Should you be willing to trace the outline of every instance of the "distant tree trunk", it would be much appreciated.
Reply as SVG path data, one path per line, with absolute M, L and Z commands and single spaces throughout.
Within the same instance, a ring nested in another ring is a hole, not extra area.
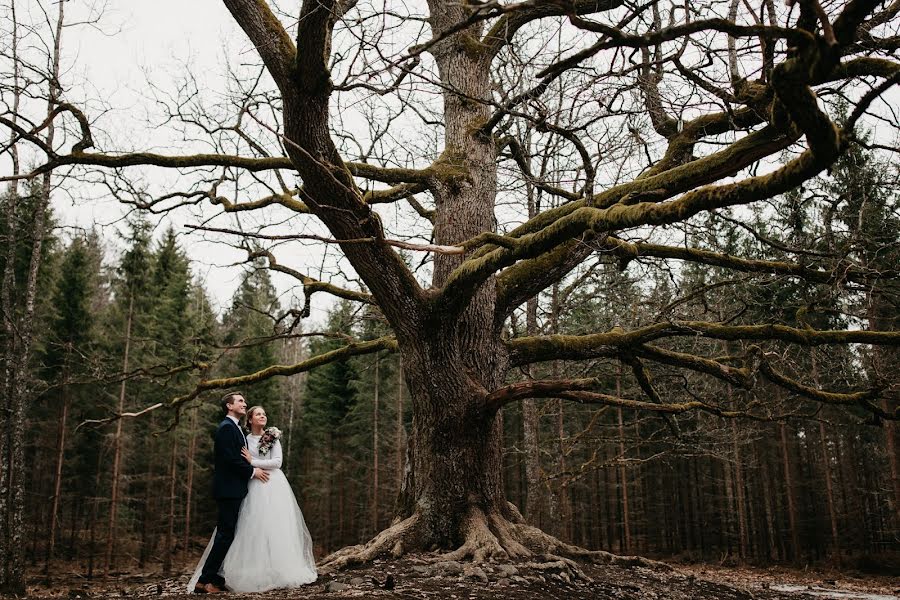
M 54 473 L 54 491 L 52 500 L 48 526 L 47 552 L 44 571 L 45 575 L 49 574 L 49 566 L 54 557 L 55 544 L 57 533 L 57 517 L 59 509 L 62 479 L 63 456 L 65 452 L 68 414 L 70 403 L 69 371 L 68 367 L 69 359 L 67 350 L 63 371 L 63 384 L 61 390 L 63 400 L 58 428 L 56 462 Z
M 600 523 L 599 518 L 599 509 L 600 504 L 597 491 L 598 485 L 598 470 L 592 467 L 588 480 L 588 498 L 589 506 L 587 512 L 590 518 L 589 525 L 589 534 L 587 548 L 596 549 L 600 547 L 599 532 Z
M 696 538 L 701 556 L 706 556 L 708 551 L 707 544 L 707 539 L 705 533 L 705 511 L 700 507 L 703 499 L 702 493 L 703 489 L 701 482 L 697 460 L 694 460 L 686 465 L 692 484 L 690 489 L 691 495 L 691 507 L 693 515 L 693 527 L 696 533 Z
M 529 523 L 540 528 L 544 527 L 546 501 L 541 474 L 540 458 L 539 415 L 536 399 L 528 398 L 522 402 L 523 440 L 525 456 L 526 502 L 524 515 Z M 538 298 L 534 297 L 526 301 L 526 333 L 530 336 L 539 335 L 537 318 Z M 535 217 L 539 213 L 540 194 L 531 181 L 526 180 L 526 190 L 529 218 Z M 530 139 L 526 142 L 530 147 Z
M 403 419 L 403 412 L 404 408 L 403 397 L 403 390 L 404 372 L 402 357 L 398 362 L 398 374 L 396 404 L 395 410 L 396 414 L 395 435 L 395 445 L 394 449 L 395 455 L 395 469 L 396 485 L 398 492 L 403 488 L 404 468 L 406 448 L 405 429 Z
M 175 553 L 175 549 L 173 545 L 174 537 L 174 528 L 176 509 L 176 483 L 177 451 L 178 445 L 173 442 L 170 462 L 169 477 L 169 500 L 168 523 L 163 551 L 163 573 L 166 574 L 170 573 L 172 565 L 172 558 Z
M 79 524 L 85 502 L 84 497 L 81 493 L 76 493 L 70 503 L 70 515 L 69 532 L 67 548 L 67 554 L 70 559 L 77 559 L 77 528 Z
M 337 529 L 338 535 L 338 545 L 342 546 L 346 544 L 345 523 L 345 515 L 346 517 L 345 504 L 346 479 L 344 476 L 344 460 L 342 456 L 339 462 L 338 491 L 337 513 L 338 517 L 338 525 Z
M 617 500 L 618 494 L 616 482 L 616 470 L 614 466 L 608 465 L 603 468 L 604 491 L 603 496 L 603 508 L 605 515 L 604 525 L 605 533 L 605 548 L 612 551 L 616 544 L 617 538 L 616 516 L 618 512 L 619 505 Z M 614 453 L 610 451 L 608 444 L 604 442 L 600 446 L 601 455 L 604 463 L 608 462 L 610 457 L 614 456 Z
M 775 520 L 773 504 L 774 500 L 770 482 L 769 459 L 767 453 L 763 453 L 760 459 L 761 477 L 763 496 L 763 509 L 765 514 L 767 538 L 768 560 L 773 561 L 778 559 L 778 548 L 777 541 L 779 538 L 776 533 Z
M 900 362 L 900 350 L 894 347 L 883 348 L 875 346 L 872 350 L 875 377 L 886 380 L 893 384 L 884 391 L 881 402 L 881 408 L 890 415 L 900 407 L 900 377 L 895 370 Z M 888 473 L 891 481 L 892 497 L 891 504 L 892 512 L 891 517 L 895 531 L 900 533 L 900 455 L 900 444 L 898 444 L 898 427 L 896 421 L 887 418 L 884 422 L 885 447 L 888 458 Z M 897 306 L 888 293 L 877 288 L 868 294 L 868 317 L 871 329 L 877 328 L 883 331 L 896 331 L 900 322 L 897 313 Z
M 681 496 L 684 531 L 685 547 L 693 551 L 698 550 L 700 546 L 697 533 L 698 527 L 698 516 L 696 508 L 696 489 L 692 482 L 690 462 L 681 457 L 678 462 L 678 469 L 677 478 Z
M 161 499 L 156 492 L 157 477 L 160 483 L 165 480 L 164 472 L 157 476 L 156 471 L 157 461 L 150 459 L 145 477 L 144 495 L 141 512 L 141 538 L 138 565 L 142 569 L 150 559 L 156 546 L 159 520 L 159 511 L 156 504 L 157 499 Z M 144 452 L 151 457 L 157 456 L 159 449 L 155 436 L 144 437 Z M 151 413 L 149 424 L 151 431 L 155 428 L 156 413 Z
M 108 577 L 111 569 L 114 568 L 114 554 L 116 543 L 119 494 L 119 484 L 122 448 L 122 433 L 123 421 L 120 417 L 116 422 L 116 428 L 113 447 L 113 459 L 110 507 L 110 514 L 108 524 L 108 533 L 104 564 L 104 577 Z M 129 356 L 134 307 L 134 293 L 129 299 L 125 336 L 125 345 L 123 354 L 122 373 L 123 377 L 120 387 L 117 411 L 119 415 L 123 414 L 126 391 L 126 376 L 129 366 Z
M 623 551 L 627 553 L 632 553 L 631 524 L 629 507 L 628 484 L 625 463 L 626 454 L 623 415 L 622 409 L 618 407 L 617 412 L 618 425 L 619 449 L 618 455 L 619 459 L 619 476 L 621 488 L 624 540 Z M 620 362 L 616 376 L 616 396 L 621 398 L 621 385 L 622 365 Z
M 197 413 L 197 408 L 191 409 L 190 429 L 191 433 L 187 459 L 187 469 L 185 489 L 186 496 L 185 505 L 184 539 L 183 546 L 183 552 L 186 557 L 189 553 L 189 549 L 192 521 L 194 465 L 196 454 L 197 429 L 196 425 Z
M 840 555 L 840 539 L 838 531 L 838 525 L 834 499 L 832 476 L 831 461 L 828 449 L 828 440 L 825 431 L 824 425 L 820 420 L 819 425 L 819 431 L 820 443 L 822 451 L 823 471 L 826 487 L 826 498 L 831 530 L 831 550 L 838 558 Z
M 749 553 L 748 547 L 749 543 L 748 537 L 747 516 L 742 458 L 738 438 L 738 431 L 736 422 L 732 418 L 731 427 L 734 459 L 735 461 L 735 482 L 737 505 L 737 513 L 739 540 L 740 556 L 741 560 L 747 560 Z
M 783 422 L 779 424 L 782 458 L 785 488 L 792 548 L 791 555 L 794 562 L 800 561 L 800 549 L 797 511 L 794 484 L 791 465 L 789 443 L 785 425 Z
M 335 523 L 336 519 L 335 508 L 336 500 L 335 493 L 336 471 L 338 462 L 335 453 L 335 443 L 333 431 L 328 431 L 329 444 L 328 463 L 328 493 L 327 516 L 327 522 L 325 529 L 328 533 L 327 541 L 329 550 L 334 548 L 337 542 L 336 536 L 338 529 Z
M 375 371 L 374 375 L 375 381 L 373 403 L 373 452 L 372 475 L 371 512 L 371 525 L 373 533 L 379 531 L 379 512 L 378 508 L 379 496 L 379 429 L 378 425 L 379 417 L 380 364 L 379 354 L 375 355 Z
M 557 400 L 555 403 L 557 410 L 556 431 L 558 459 L 557 457 L 558 484 L 555 495 L 555 509 L 557 526 L 557 532 L 563 540 L 572 541 L 570 496 L 568 486 L 566 451 L 565 405 L 563 400 Z M 551 330 L 554 334 L 559 332 L 559 319 L 561 307 L 559 301 L 559 283 L 554 283 L 551 290 L 551 305 L 550 322 Z M 560 366 L 559 361 L 553 361 L 551 365 L 551 376 L 555 379 L 560 378 Z
M 900 455 L 900 444 L 898 444 L 898 427 L 896 421 L 886 420 L 884 422 L 886 453 L 889 459 L 889 470 L 893 491 L 893 508 L 892 515 L 895 531 L 900 532 Z M 886 412 L 891 413 L 896 410 L 898 403 L 897 398 L 886 397 L 882 399 L 881 408 Z
M 646 550 L 648 533 L 647 510 L 648 499 L 645 495 L 645 490 L 642 479 L 645 473 L 642 461 L 642 446 L 639 442 L 634 449 L 636 462 L 632 470 L 632 479 L 634 483 L 635 499 L 633 510 L 635 514 L 634 522 L 637 533 L 633 534 L 634 538 L 635 554 Z M 641 440 L 640 423 L 640 414 L 635 411 L 634 428 L 634 440 Z
M 727 551 L 730 555 L 736 535 L 736 528 L 734 522 L 734 517 L 737 512 L 735 505 L 735 498 L 733 484 L 734 479 L 733 474 L 733 469 L 730 457 L 726 456 L 722 461 L 723 471 L 723 482 L 726 499 L 725 525 L 724 530 Z
M 94 494 L 92 498 L 92 508 L 89 523 L 89 551 L 87 573 L 87 579 L 93 579 L 94 563 L 96 552 L 96 530 L 98 518 L 98 511 L 100 498 L 99 492 L 101 481 L 101 460 L 104 454 L 98 451 L 98 456 L 95 474 Z
M 523 432 L 523 441 L 525 453 L 525 468 L 526 490 L 525 516 L 529 523 L 537 527 L 544 527 L 544 517 L 545 497 L 541 475 L 539 437 L 539 415 L 536 400 L 530 398 L 523 401 L 522 406 Z M 528 335 L 537 335 L 538 331 L 537 316 L 537 298 L 527 300 L 526 309 L 526 330 Z
M 295 411 L 302 415 L 302 403 L 303 399 L 302 392 L 303 386 L 305 382 L 305 374 L 290 378 L 288 382 L 287 387 L 289 398 L 289 407 L 287 431 L 285 437 L 284 463 L 281 469 L 287 474 L 290 466 L 291 446 L 293 436 L 295 416 Z M 295 340 L 288 341 L 289 347 L 289 364 L 295 364 L 299 362 L 303 353 L 300 343 Z

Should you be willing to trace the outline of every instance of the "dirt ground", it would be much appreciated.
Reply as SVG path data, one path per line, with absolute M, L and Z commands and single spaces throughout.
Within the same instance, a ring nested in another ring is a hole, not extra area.
M 809 600 L 813 599 L 868 600 L 900 600 L 900 580 L 884 576 L 869 576 L 854 572 L 820 572 L 783 569 L 725 568 L 706 565 L 675 566 L 668 570 L 578 563 L 572 567 L 547 557 L 543 561 L 476 565 L 469 563 L 441 562 L 439 557 L 424 555 L 374 563 L 333 574 L 322 575 L 317 582 L 301 588 L 254 594 L 223 594 L 228 599 L 319 599 L 370 598 L 474 600 L 502 598 L 511 600 L 540 599 L 604 600 Z M 61 598 L 76 599 L 161 597 L 172 600 L 200 597 L 185 592 L 189 572 L 166 577 L 152 573 L 122 574 L 110 581 L 88 581 L 73 574 L 60 576 L 49 588 L 38 574 L 29 578 L 28 598 L 40 599 Z

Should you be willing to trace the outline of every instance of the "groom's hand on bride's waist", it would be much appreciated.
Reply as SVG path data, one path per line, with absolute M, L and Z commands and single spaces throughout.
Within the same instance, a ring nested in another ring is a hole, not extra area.
M 265 470 L 258 468 L 254 468 L 253 478 L 257 479 L 265 483 L 269 480 L 269 474 Z

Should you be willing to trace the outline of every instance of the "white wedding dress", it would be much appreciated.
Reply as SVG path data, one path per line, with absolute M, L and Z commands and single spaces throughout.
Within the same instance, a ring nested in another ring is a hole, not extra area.
M 247 440 L 253 466 L 267 470 L 271 478 L 265 483 L 253 478 L 249 483 L 247 496 L 242 500 L 234 538 L 219 573 L 225 578 L 227 589 L 236 592 L 260 592 L 274 589 L 296 587 L 314 582 L 317 578 L 311 538 L 292 490 L 281 469 L 282 453 L 280 442 L 276 441 L 265 458 L 260 457 L 258 450 L 260 436 L 248 435 Z M 193 591 L 215 538 L 215 531 L 188 585 L 188 591 Z

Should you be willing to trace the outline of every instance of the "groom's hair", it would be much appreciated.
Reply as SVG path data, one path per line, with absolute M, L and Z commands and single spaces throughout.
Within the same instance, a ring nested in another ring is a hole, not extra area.
M 237 396 L 243 396 L 243 393 L 240 391 L 230 391 L 223 396 L 221 400 L 221 406 L 226 415 L 228 412 L 228 405 L 234 401 L 232 399 Z

